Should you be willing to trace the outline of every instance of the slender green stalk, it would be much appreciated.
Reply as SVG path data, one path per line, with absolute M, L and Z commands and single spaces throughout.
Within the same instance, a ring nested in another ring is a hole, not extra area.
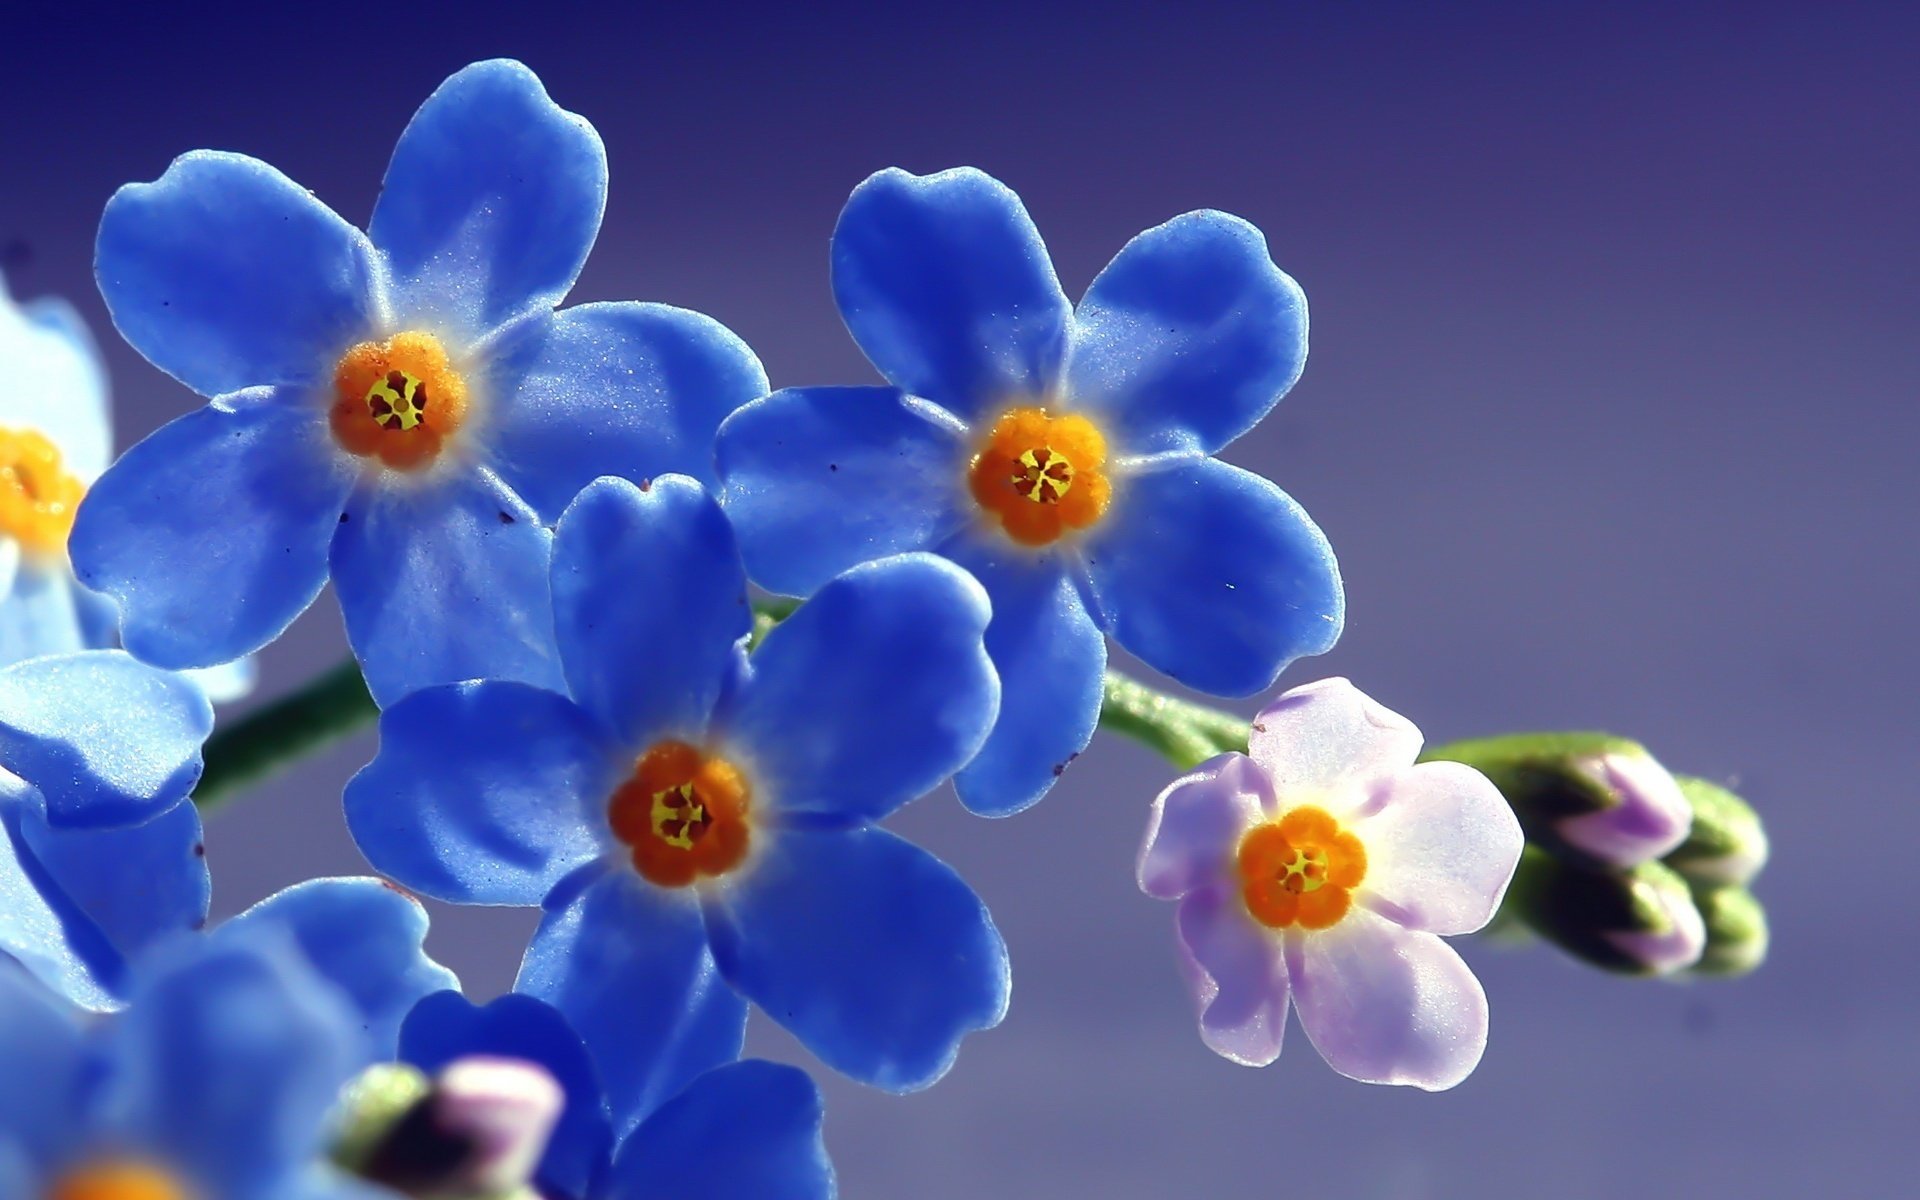
M 1184 771 L 1222 752 L 1247 750 L 1249 721 L 1226 712 L 1175 698 L 1116 671 L 1106 673 L 1100 719 L 1101 729 L 1140 741 Z

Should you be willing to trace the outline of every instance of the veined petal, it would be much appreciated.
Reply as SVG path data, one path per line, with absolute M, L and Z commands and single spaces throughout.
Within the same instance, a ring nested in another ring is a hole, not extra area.
M 630 870 L 592 866 L 558 888 L 526 954 L 514 990 L 543 1000 L 557 1008 L 579 1033 L 605 1085 L 617 1137 L 622 1136 L 695 1076 L 738 1057 L 744 1036 L 746 1005 L 717 973 L 699 909 L 690 891 L 656 889 Z
M 147 666 L 118 651 L 89 651 L 78 654 L 30 660 L 0 671 L 0 763 L 39 789 L 55 825 L 104 825 L 137 822 L 165 810 L 184 798 L 201 774 L 201 746 L 212 726 L 211 706 L 197 689 L 176 675 Z
M 956 792 L 968 810 L 983 816 L 1006 816 L 1023 810 L 1042 798 L 1091 740 L 1098 723 L 1106 658 L 1105 638 L 1087 610 L 1075 581 L 1057 565 L 985 548 L 971 538 L 961 538 L 940 551 L 974 574 L 991 599 L 992 618 L 985 635 L 985 646 L 1001 682 L 1001 710 L 986 743 L 955 777 Z
M 552 536 L 528 507 L 487 470 L 473 468 L 415 489 L 369 482 L 351 496 L 332 547 L 331 563 L 348 635 L 374 698 L 384 707 L 414 690 L 471 679 L 514 680 L 555 691 L 564 690 L 554 638 L 548 579 Z
M 1477 770 L 1455 762 L 1432 762 L 1413 766 L 1375 784 L 1370 807 L 1379 809 L 1355 823 L 1353 831 L 1365 845 L 1367 857 L 1366 893 L 1391 905 L 1390 917 L 1408 927 L 1442 935 L 1466 934 L 1483 927 L 1497 909 L 1516 868 L 1525 841 L 1517 818 L 1497 788 Z
M 6 1081 L 0 1090 L 0 1141 L 11 1141 L 23 1163 L 44 1171 L 82 1132 L 84 1121 L 81 1111 L 89 1064 L 78 1013 L 51 994 L 27 974 L 0 963 L 0 1078 Z
M 1076 407 L 1093 412 L 1116 440 L 1132 454 L 1184 449 L 1213 454 L 1252 427 L 1300 377 L 1307 353 L 1307 304 L 1301 289 L 1271 262 L 1264 236 L 1248 222 L 1220 211 L 1190 212 L 1136 236 L 1096 278 L 1077 309 L 1067 391 Z
M 941 558 L 915 553 L 864 565 L 835 578 L 770 633 L 753 654 L 753 671 L 731 715 L 730 729 L 777 813 L 817 815 L 840 821 L 878 820 L 941 783 L 973 756 L 992 728 L 1000 689 L 981 639 L 990 615 L 986 594 L 969 575 Z
M 718 485 L 713 462 L 716 431 L 731 412 L 768 391 L 767 377 L 754 353 L 734 333 L 708 316 L 663 304 L 592 303 L 559 311 L 541 334 L 514 348 L 489 371 L 499 399 L 490 436 L 494 468 L 546 521 L 555 521 L 579 491 L 598 477 L 612 475 L 640 482 L 671 473 L 693 476 L 711 489 Z
M 419 901 L 374 878 L 327 878 L 307 881 L 274 894 L 221 926 L 212 936 L 226 940 L 258 926 L 277 926 L 290 934 L 316 973 L 337 987 L 355 1009 L 366 1036 L 365 1052 L 369 1061 L 391 1059 L 395 1055 L 401 1023 L 421 998 L 459 985 L 454 974 L 429 957 L 424 949 L 429 917 Z
M 1343 1075 L 1365 1082 L 1411 1085 L 1430 1091 L 1450 1089 L 1469 1075 L 1484 1053 L 1488 1027 L 1487 1000 L 1479 982 L 1454 950 L 1433 934 L 1406 929 L 1358 906 L 1332 928 L 1303 935 L 1287 949 L 1294 998 L 1304 1030 L 1328 1064 Z
M 870 360 L 897 387 L 970 419 L 1012 399 L 1045 396 L 1059 382 L 1071 330 L 1071 312 L 1039 235 L 1017 194 L 993 178 L 973 168 L 958 168 L 923 177 L 891 168 L 871 176 L 854 190 L 833 232 L 833 290 L 849 331 Z
M 239 154 L 196 150 L 177 159 L 157 182 L 125 185 L 109 200 L 100 226 L 94 264 L 101 291 L 117 328 L 150 362 L 209 398 L 262 385 L 309 385 L 328 378 L 340 354 L 371 328 L 371 248 L 362 234 L 272 166 Z
M 38 430 L 59 449 L 66 469 L 88 483 L 104 470 L 111 456 L 111 434 L 104 367 L 95 341 L 76 311 L 62 299 L 42 298 L 17 306 L 8 301 L 4 280 L 0 278 L 0 362 L 7 363 L 7 385 L 0 397 L 0 427 Z
M 785 829 L 745 875 L 716 893 L 706 910 L 721 974 L 828 1065 L 860 1082 L 898 1093 L 928 1087 L 949 1070 L 965 1034 L 999 1024 L 1008 1003 L 1010 975 L 1005 946 L 983 904 L 951 868 L 921 849 L 877 827 L 838 831 Z
M 1172 783 L 1155 799 L 1137 866 L 1137 879 L 1142 891 L 1156 899 L 1174 900 L 1223 880 L 1228 876 L 1242 836 L 1274 809 L 1275 797 L 1265 773 L 1247 756 L 1228 753 L 1210 760 Z
M 734 645 L 752 629 L 752 614 L 733 530 L 718 504 L 690 477 L 669 474 L 643 489 L 623 479 L 603 478 L 582 491 L 557 526 L 551 579 L 559 651 L 573 697 L 629 747 L 637 749 L 666 733 L 694 739 L 703 733 L 730 670 Z
M 1371 800 L 1369 785 L 1410 769 L 1422 746 L 1422 734 L 1410 721 L 1372 700 L 1344 678 L 1330 678 L 1290 689 L 1257 714 L 1251 726 L 1249 754 L 1267 775 L 1283 807 L 1311 803 L 1344 820 Z
M 44 803 L 31 785 L 0 769 L 0 956 L 10 957 L 41 983 L 78 1006 L 92 1010 L 116 1009 L 125 980 L 125 963 L 101 932 L 81 914 L 36 860 L 22 833 L 22 825 L 38 819 Z
M 609 1179 L 606 1200 L 831 1200 L 835 1193 L 834 1176 L 821 1133 L 825 1107 L 818 1090 L 805 1073 L 793 1067 L 759 1060 L 748 1060 L 715 1069 L 697 1079 L 650 1118 L 622 1146 Z
M 574 703 L 554 693 L 514 682 L 479 681 L 427 689 L 408 696 L 381 713 L 379 753 L 346 785 L 346 819 L 356 843 L 375 869 L 417 892 L 455 903 L 537 905 L 565 875 L 596 857 L 608 840 L 603 808 L 614 787 L 619 766 L 595 723 Z
M 41 814 L 23 805 L 17 832 L 52 885 L 102 935 L 122 959 L 129 960 L 170 937 L 205 926 L 210 898 L 210 882 L 198 810 L 183 799 L 140 824 L 87 828 L 60 828 L 49 825 Z
M 1177 929 L 1182 967 L 1195 996 L 1202 1040 L 1215 1053 L 1244 1066 L 1265 1066 L 1276 1060 L 1281 1050 L 1289 1001 L 1289 979 L 1280 939 L 1257 925 L 1244 908 L 1234 887 L 1218 883 L 1195 890 L 1182 900 L 1177 911 Z
M 498 59 L 472 64 L 445 80 L 419 109 L 399 139 L 368 229 L 392 272 L 392 304 L 402 322 L 439 324 L 472 339 L 528 309 L 554 307 L 575 282 L 598 232 L 606 198 L 607 168 L 603 143 L 588 121 L 553 104 L 537 76 L 517 61 Z
M 327 579 L 327 551 L 353 480 L 328 440 L 322 414 L 292 397 L 265 392 L 229 397 L 175 420 L 127 451 L 94 485 L 80 507 L 68 548 L 80 582 L 119 603 L 125 644 L 143 659 L 173 669 L 216 665 L 256 650 L 277 638 L 316 596 Z
M 959 523 L 968 451 L 960 428 L 928 405 L 888 387 L 788 388 L 743 407 L 720 427 L 717 469 L 724 483 L 723 502 L 739 534 L 749 574 L 763 587 L 783 595 L 808 596 L 837 574 L 877 557 L 930 548 Z
M 89 647 L 76 602 L 74 581 L 64 570 L 47 568 L 30 560 L 19 564 L 0 603 L 0 666 L 35 657 L 72 653 Z
M 1246 695 L 1265 689 L 1293 659 L 1330 650 L 1341 630 L 1345 604 L 1337 567 L 1325 537 L 1296 503 L 1266 479 L 1213 459 L 1200 459 L 1128 480 L 1086 549 L 1086 561 L 1114 640 L 1158 670 L 1191 687 L 1217 695 Z

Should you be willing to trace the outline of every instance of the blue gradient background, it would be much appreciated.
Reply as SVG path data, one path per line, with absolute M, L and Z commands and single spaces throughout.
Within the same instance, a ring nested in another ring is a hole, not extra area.
M 605 135 L 614 175 L 605 231 L 574 299 L 660 299 L 714 313 L 760 350 L 776 385 L 870 380 L 827 295 L 826 239 L 847 190 L 875 168 L 980 165 L 1023 193 L 1074 295 L 1130 235 L 1185 209 L 1221 206 L 1255 221 L 1312 300 L 1315 339 L 1305 380 L 1229 457 L 1278 479 L 1329 531 L 1346 571 L 1352 608 L 1345 641 L 1283 682 L 1342 673 L 1440 739 L 1518 727 L 1604 727 L 1641 736 L 1674 768 L 1734 781 L 1767 815 L 1776 858 L 1760 889 L 1774 915 L 1775 953 L 1760 975 L 1737 984 L 1618 982 L 1545 954 L 1466 945 L 1494 1003 L 1493 1043 L 1477 1075 L 1444 1096 L 1365 1087 L 1332 1075 L 1297 1032 L 1278 1066 L 1250 1072 L 1203 1051 L 1171 957 L 1171 910 L 1136 893 L 1130 867 L 1147 803 L 1169 772 L 1142 750 L 1102 739 L 1040 809 L 1004 823 L 969 819 L 945 793 L 909 809 L 896 824 L 958 865 L 992 904 L 1015 957 L 1014 1010 L 930 1093 L 895 1099 L 829 1079 L 830 1137 L 848 1197 L 987 1197 L 1889 1195 L 1908 1191 L 1916 1156 L 1915 901 L 1915 446 L 1920 444 L 1920 202 L 1915 9 L 1889 5 L 1002 7 L 629 6 L 608 14 L 553 3 L 416 12 L 12 8 L 0 28 L 0 259 L 18 296 L 60 292 L 77 300 L 107 341 L 125 443 L 194 402 L 112 337 L 88 274 L 94 225 L 109 192 L 196 146 L 241 150 L 273 162 L 356 222 L 369 212 L 393 138 L 433 85 L 471 58 L 514 54 Z M 303 877 L 361 869 L 338 815 L 339 784 L 371 751 L 370 735 L 343 746 L 215 822 L 209 838 L 221 914 Z M 531 914 L 438 911 L 433 948 L 484 994 L 507 986 Z M 269 694 L 338 656 L 338 612 L 325 601 L 264 659 Z M 783 1034 L 757 1026 L 761 1052 L 806 1060 Z

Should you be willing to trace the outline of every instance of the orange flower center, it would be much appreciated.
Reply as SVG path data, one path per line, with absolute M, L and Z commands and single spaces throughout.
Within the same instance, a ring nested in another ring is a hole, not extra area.
M 1089 419 L 1075 412 L 1051 418 L 1043 407 L 1015 407 L 1002 414 L 980 446 L 969 468 L 969 490 L 985 514 L 998 522 L 1010 538 L 1026 546 L 1048 545 L 1069 531 L 1088 528 L 1102 517 L 1111 497 L 1111 483 L 1103 471 L 1108 452 L 1103 434 Z
M 108 1161 L 90 1165 L 67 1173 L 55 1181 L 47 1195 L 47 1200 L 191 1200 L 193 1194 L 170 1173 L 151 1165 L 135 1161 Z
M 1365 877 L 1367 861 L 1363 843 L 1321 808 L 1306 806 L 1291 809 L 1277 821 L 1256 826 L 1241 840 L 1236 857 L 1243 900 L 1250 914 L 1263 924 L 1278 930 L 1298 925 L 1307 930 L 1327 929 L 1342 919 L 1352 905 L 1352 891 Z
M 78 504 L 86 491 L 83 483 L 66 471 L 60 450 L 38 431 L 0 428 L 0 532 L 15 539 L 26 551 L 42 556 L 63 556 Z
M 440 342 L 430 333 L 411 331 L 398 334 L 383 343 L 364 342 L 355 346 L 340 359 L 335 372 L 336 398 L 330 414 L 332 433 L 342 448 L 359 457 L 375 457 L 394 469 L 411 470 L 430 464 L 466 420 L 468 395 L 465 380 L 454 370 Z
M 662 887 L 686 886 L 702 876 L 718 876 L 740 864 L 749 845 L 750 788 L 740 771 L 729 762 L 681 741 L 663 741 L 650 748 L 637 762 L 633 774 L 614 792 L 609 805 L 609 821 L 614 834 L 629 847 L 634 866 L 644 878 Z

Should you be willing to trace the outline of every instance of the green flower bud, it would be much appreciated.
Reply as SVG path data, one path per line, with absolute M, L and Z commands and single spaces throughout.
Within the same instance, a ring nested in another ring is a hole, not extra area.
M 1606 970 L 1633 975 L 1666 975 L 1690 966 L 1701 958 L 1707 932 L 1684 879 L 1656 861 L 1621 870 L 1578 864 L 1554 856 L 1536 846 L 1527 846 L 1503 908 L 1535 932 L 1577 958 Z
M 344 1130 L 333 1149 L 333 1161 L 345 1170 L 413 1200 L 539 1200 L 529 1181 L 565 1101 L 557 1083 L 540 1067 L 522 1061 L 475 1056 L 454 1061 L 432 1079 L 404 1063 L 372 1067 L 348 1087 L 343 1098 Z
M 1744 800 L 1725 788 L 1704 779 L 1682 776 L 1677 781 L 1694 814 L 1689 837 L 1663 860 L 1698 887 L 1744 886 L 1758 873 L 1769 855 L 1769 841 L 1759 816 Z
M 1769 930 L 1764 908 L 1748 890 L 1738 885 L 1695 889 L 1694 900 L 1703 917 L 1707 935 L 1706 950 L 1692 970 L 1696 975 L 1732 977 L 1750 973 L 1763 962 L 1769 945 Z

